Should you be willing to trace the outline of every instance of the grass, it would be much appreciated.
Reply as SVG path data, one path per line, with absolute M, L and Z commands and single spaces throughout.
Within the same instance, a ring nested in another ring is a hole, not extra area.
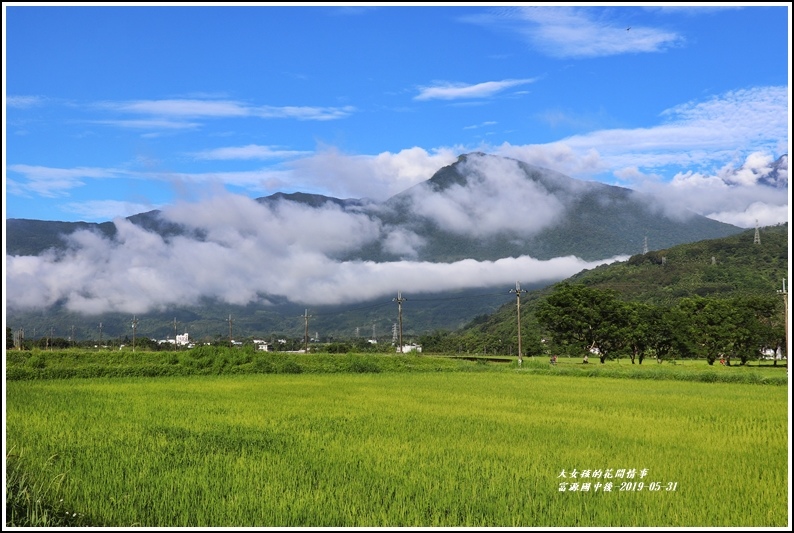
M 602 366 L 595 357 L 590 364 L 582 365 L 580 359 L 560 358 L 557 365 L 549 365 L 547 358 L 525 358 L 520 370 L 514 358 L 505 357 L 506 362 L 496 362 L 486 359 L 434 356 L 367 354 L 295 354 L 258 352 L 254 350 L 208 346 L 180 352 L 149 352 L 81 350 L 31 351 L 8 351 L 6 357 L 6 380 L 11 381 L 21 380 L 108 377 L 160 377 L 167 376 L 319 373 L 440 372 L 513 372 L 590 377 L 612 377 L 659 380 L 663 379 L 784 385 L 788 382 L 785 366 L 758 365 L 710 366 L 704 361 L 668 361 L 659 365 L 653 359 L 633 366 L 627 359 L 610 361 Z
M 555 527 L 781 527 L 787 525 L 787 388 L 745 384 L 671 380 L 587 379 L 541 371 L 525 360 L 521 371 L 504 364 L 494 371 L 356 372 L 33 380 L 7 381 L 7 444 L 19 453 L 15 463 L 31 484 L 44 485 L 61 475 L 43 494 L 93 526 L 197 527 L 218 526 L 307 527 Z M 613 491 L 560 491 L 561 473 L 636 469 L 635 479 L 613 477 Z M 621 482 L 676 483 L 676 491 L 620 491 Z

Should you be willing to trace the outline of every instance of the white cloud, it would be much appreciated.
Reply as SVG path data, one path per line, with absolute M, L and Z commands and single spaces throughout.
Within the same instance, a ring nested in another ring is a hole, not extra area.
M 235 117 L 246 116 L 250 114 L 250 108 L 238 102 L 233 101 L 186 99 L 168 99 L 164 100 L 144 100 L 124 102 L 103 102 L 96 105 L 106 109 L 122 112 L 163 116 L 194 117 Z
M 731 167 L 724 169 L 724 180 L 729 183 L 735 183 L 741 185 L 753 185 L 757 183 L 759 179 L 770 174 L 774 161 L 774 157 L 768 153 L 755 152 L 749 155 L 742 166 L 738 169 Z
M 205 238 L 201 241 L 182 236 L 165 239 L 119 218 L 114 221 L 118 233 L 113 241 L 90 231 L 79 231 L 70 236 L 71 248 L 58 256 L 49 252 L 38 256 L 7 257 L 7 302 L 13 309 L 36 309 L 62 302 L 68 310 L 88 314 L 111 312 L 141 313 L 176 305 L 190 305 L 206 297 L 237 305 L 265 301 L 269 297 L 286 298 L 297 303 L 312 305 L 352 303 L 390 296 L 398 289 L 415 294 L 457 289 L 510 285 L 518 279 L 525 283 L 554 281 L 614 259 L 589 263 L 570 256 L 542 262 L 526 257 L 486 261 L 465 260 L 453 263 L 339 261 L 333 255 L 355 248 L 379 236 L 382 229 L 365 215 L 344 213 L 334 207 L 308 212 L 305 206 L 285 201 L 271 208 L 240 196 L 226 195 L 198 204 L 185 204 L 164 210 L 165 219 L 205 231 Z M 417 244 L 407 233 L 403 244 Z
M 320 149 L 311 157 L 294 161 L 289 164 L 293 172 L 292 184 L 299 183 L 308 188 L 323 190 L 337 197 L 371 198 L 377 200 L 383 200 L 429 178 L 442 167 L 452 163 L 457 159 L 458 152 L 451 148 L 440 148 L 431 153 L 417 146 L 397 153 L 385 152 L 372 156 L 352 156 L 344 154 L 333 148 Z
M 507 79 L 509 80 L 483 82 L 471 85 L 459 83 L 442 83 L 434 86 L 424 87 L 420 87 L 420 93 L 413 99 L 420 100 L 442 99 L 447 100 L 481 98 L 488 98 L 511 87 L 532 83 L 537 80 L 533 79 Z
M 709 213 L 705 213 L 707 217 L 723 222 L 746 228 L 751 228 L 756 225 L 763 226 L 769 226 L 789 221 L 789 205 L 777 205 L 765 203 L 760 201 L 751 203 L 742 210 L 732 211 L 724 211 Z
M 518 35 L 537 50 L 550 56 L 561 58 L 590 58 L 632 53 L 660 52 L 683 43 L 683 38 L 675 33 L 650 27 L 631 26 L 630 31 L 624 22 L 606 13 L 587 8 L 560 6 L 534 6 L 493 10 L 487 14 L 465 19 L 466 21 L 481 24 L 499 30 L 503 29 Z
M 404 259 L 417 259 L 419 250 L 425 246 L 425 240 L 414 232 L 401 228 L 393 229 L 389 228 L 383 243 L 383 248 L 387 253 L 398 256 Z
M 268 146 L 249 144 L 249 145 L 237 147 L 224 147 L 192 153 L 195 158 L 205 160 L 228 160 L 251 159 L 267 160 L 268 159 L 282 159 L 308 155 L 312 152 L 305 151 L 283 150 Z
M 668 184 L 654 179 L 639 181 L 634 185 L 636 190 L 650 194 L 668 213 L 677 210 L 687 209 L 707 217 L 746 228 L 753 227 L 757 220 L 760 225 L 772 225 L 789 221 L 789 204 L 787 187 L 776 187 L 760 184 L 758 180 L 764 173 L 759 172 L 759 168 L 765 168 L 768 175 L 770 168 L 766 163 L 771 159 L 768 154 L 755 153 L 748 156 L 747 161 L 756 172 L 751 179 L 736 176 L 745 174 L 747 169 L 731 170 L 724 168 L 714 174 L 689 171 L 677 174 Z
M 23 95 L 9 95 L 4 100 L 8 108 L 26 108 L 35 107 L 43 104 L 45 99 L 39 96 Z
M 201 123 L 161 119 L 141 119 L 139 120 L 94 120 L 89 122 L 96 124 L 100 124 L 124 128 L 141 129 L 176 130 L 189 129 L 195 129 L 201 126 Z
M 117 217 L 126 217 L 145 212 L 161 208 L 163 206 L 133 202 L 110 200 L 88 200 L 90 201 L 68 202 L 61 207 L 65 211 L 77 214 L 84 221 L 102 222 L 113 219 Z
M 357 110 L 354 106 L 334 107 L 289 106 L 280 107 L 264 106 L 256 108 L 251 112 L 256 116 L 263 118 L 293 118 L 299 120 L 313 120 L 320 121 L 335 120 L 345 118 L 352 114 Z
M 755 152 L 779 153 L 782 140 L 788 137 L 788 96 L 786 87 L 764 87 L 733 92 L 714 97 L 705 102 L 688 104 L 667 110 L 661 114 L 667 121 L 656 126 L 644 128 L 596 130 L 590 133 L 572 136 L 552 143 L 533 145 L 513 145 L 505 143 L 488 151 L 547 167 L 578 177 L 631 167 L 640 168 L 643 172 L 656 171 L 673 166 L 684 169 L 712 168 L 730 163 L 737 167 L 737 157 Z
M 21 174 L 27 182 L 16 181 L 15 191 L 20 194 L 28 192 L 34 193 L 44 197 L 52 197 L 65 196 L 70 189 L 84 186 L 84 179 L 90 178 L 97 179 L 115 178 L 119 176 L 119 172 L 112 169 L 81 167 L 67 169 L 39 166 L 17 164 L 8 166 L 9 171 Z
M 99 108 L 117 112 L 150 115 L 159 119 L 135 121 L 106 121 L 104 122 L 129 127 L 141 127 L 149 121 L 154 125 L 161 121 L 165 128 L 172 124 L 182 124 L 166 117 L 203 118 L 254 117 L 267 118 L 292 118 L 300 120 L 309 120 L 324 121 L 345 118 L 355 112 L 355 108 L 351 106 L 337 107 L 295 106 L 254 106 L 235 101 L 223 100 L 179 99 L 167 99 L 165 100 L 144 100 L 124 102 L 102 102 L 95 105 Z M 138 122 L 142 126 L 133 126 Z
M 532 236 L 559 221 L 564 215 L 565 207 L 559 198 L 545 189 L 537 182 L 527 179 L 526 174 L 515 160 L 471 155 L 460 166 L 460 172 L 467 177 L 466 185 L 454 184 L 435 194 L 431 194 L 423 187 L 411 189 L 412 212 L 433 221 L 443 229 L 454 233 L 484 237 L 506 231 L 521 236 Z

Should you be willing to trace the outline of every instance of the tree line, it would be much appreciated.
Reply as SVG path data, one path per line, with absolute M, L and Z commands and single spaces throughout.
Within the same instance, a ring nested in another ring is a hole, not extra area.
M 786 354 L 786 325 L 778 300 L 773 297 L 747 295 L 728 298 L 685 297 L 668 306 L 620 300 L 618 291 L 610 289 L 597 289 L 580 284 L 562 283 L 547 297 L 539 302 L 534 312 L 535 326 L 521 336 L 526 356 L 551 355 L 595 356 L 603 363 L 610 359 L 628 357 L 632 363 L 642 363 L 648 356 L 660 361 L 667 359 L 688 358 L 705 359 L 710 365 L 719 359 L 729 365 L 737 361 L 741 364 L 763 357 L 767 351 Z M 487 333 L 477 333 L 470 329 L 463 336 L 438 332 L 423 336 L 420 340 L 426 352 L 515 353 L 515 340 Z

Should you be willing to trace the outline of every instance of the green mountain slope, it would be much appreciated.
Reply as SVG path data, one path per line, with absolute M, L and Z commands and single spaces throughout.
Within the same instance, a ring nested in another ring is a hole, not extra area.
M 765 296 L 780 301 L 777 291 L 789 275 L 789 237 L 788 224 L 759 228 L 760 243 L 755 243 L 755 230 L 747 230 L 737 235 L 685 244 L 633 256 L 629 260 L 600 266 L 591 270 L 586 270 L 559 283 L 578 283 L 592 288 L 617 290 L 623 300 L 664 306 L 673 304 L 682 298 L 694 296 L 725 298 L 740 296 Z M 458 336 L 489 337 L 500 339 L 514 339 L 517 333 L 515 299 L 492 314 L 480 316 L 458 332 Z M 522 333 L 534 338 L 539 335 L 534 313 L 538 302 L 554 291 L 556 284 L 522 295 Z

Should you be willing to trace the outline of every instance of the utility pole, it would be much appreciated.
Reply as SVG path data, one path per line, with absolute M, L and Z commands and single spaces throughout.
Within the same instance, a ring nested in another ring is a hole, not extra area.
M 308 354 L 309 353 L 308 346 L 308 319 L 311 318 L 311 315 L 308 315 L 308 309 L 306 309 L 304 314 L 303 316 L 305 324 L 304 337 L 304 352 Z
M 174 349 L 176 352 L 177 346 L 177 321 L 175 317 L 173 322 L 174 326 Z
M 782 289 L 776 292 L 783 297 L 784 305 L 784 326 L 786 347 L 787 353 L 787 357 L 789 356 L 788 351 L 788 342 L 789 338 L 788 333 L 788 300 L 787 298 L 788 294 L 785 279 L 783 281 Z M 774 356 L 774 364 L 776 367 L 777 361 L 777 353 Z
M 398 297 L 392 300 L 398 303 L 398 311 L 399 333 L 399 349 L 400 353 L 403 353 L 402 324 L 402 304 L 406 299 L 402 298 L 401 291 L 398 290 L 397 296 Z
M 133 352 L 135 352 L 135 344 L 136 328 L 138 323 L 138 319 L 134 315 L 132 323 L 133 337 L 133 345 L 132 343 Z
M 511 293 L 516 293 L 517 301 L 517 322 L 518 344 L 518 365 L 521 366 L 522 362 L 521 332 L 520 304 L 520 296 L 522 292 L 526 293 L 527 291 L 520 288 L 520 284 L 517 280 L 516 284 L 516 288 L 509 291 Z
M 233 341 L 232 330 L 233 320 L 231 314 L 230 314 L 228 318 L 229 328 L 229 337 L 230 347 L 233 347 Z
M 19 328 L 15 335 L 15 345 L 19 350 L 23 350 L 24 338 L 24 328 Z

